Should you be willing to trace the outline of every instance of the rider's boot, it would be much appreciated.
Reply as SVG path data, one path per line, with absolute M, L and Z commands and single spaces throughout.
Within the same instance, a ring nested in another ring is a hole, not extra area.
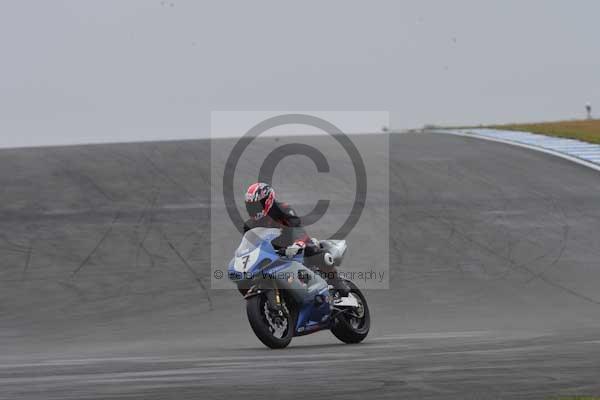
M 332 286 L 339 293 L 339 297 L 347 297 L 350 291 L 350 288 L 344 279 L 340 278 L 335 267 L 335 263 L 331 254 L 318 248 L 306 247 L 310 250 L 307 257 L 306 253 L 304 259 L 306 265 L 307 265 L 314 270 L 318 270 L 321 274 L 321 276 L 325 278 L 328 284 Z
M 344 279 L 340 278 L 336 271 L 334 271 L 333 276 L 327 280 L 330 285 L 335 289 L 336 289 L 339 295 L 339 297 L 347 297 L 351 290 L 349 286 Z

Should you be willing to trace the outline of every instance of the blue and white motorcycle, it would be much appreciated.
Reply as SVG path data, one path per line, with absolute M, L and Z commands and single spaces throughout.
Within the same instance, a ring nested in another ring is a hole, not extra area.
M 271 348 L 285 348 L 294 337 L 309 334 L 325 329 L 330 329 L 337 338 L 346 343 L 358 343 L 365 339 L 369 331 L 370 323 L 369 309 L 365 298 L 359 289 L 350 281 L 345 281 L 350 289 L 347 297 L 343 297 L 316 272 L 303 265 L 303 256 L 301 252 L 292 258 L 287 258 L 282 250 L 277 250 L 271 242 L 281 235 L 281 230 L 276 228 L 255 228 L 246 232 L 228 267 L 228 276 L 234 282 L 247 301 L 247 315 L 252 329 L 261 342 Z M 339 266 L 346 250 L 346 240 L 322 240 L 319 244 L 330 260 Z

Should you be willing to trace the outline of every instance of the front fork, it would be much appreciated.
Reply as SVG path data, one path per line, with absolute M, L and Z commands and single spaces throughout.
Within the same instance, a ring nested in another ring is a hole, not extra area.
M 283 301 L 280 289 L 273 284 L 273 288 L 263 289 L 260 288 L 255 285 L 250 288 L 246 293 L 244 297 L 246 299 L 258 295 L 264 294 L 267 300 L 268 306 L 270 310 L 274 311 L 282 317 L 284 309 L 283 305 Z
M 283 316 L 284 312 L 284 309 L 282 305 L 282 300 L 280 290 L 281 289 L 275 288 L 267 292 L 268 306 L 271 310 L 277 313 L 278 315 Z

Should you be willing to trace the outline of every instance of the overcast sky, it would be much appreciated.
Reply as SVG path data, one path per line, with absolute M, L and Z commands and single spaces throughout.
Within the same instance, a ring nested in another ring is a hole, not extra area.
M 505 0 L 399 1 L 229 1 L 135 0 L 56 1 L 0 0 L 0 146 L 208 137 L 211 110 L 389 110 L 394 128 L 418 127 L 428 123 L 465 124 L 574 118 L 583 116 L 585 102 L 592 102 L 600 116 L 600 1 Z

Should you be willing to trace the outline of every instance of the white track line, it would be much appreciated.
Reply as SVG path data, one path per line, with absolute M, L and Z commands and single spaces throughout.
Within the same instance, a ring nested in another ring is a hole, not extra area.
M 583 148 L 591 146 L 598 146 L 593 144 L 588 144 L 574 140 L 549 137 L 537 134 L 532 134 L 524 132 L 502 131 L 491 131 L 498 132 L 498 136 L 488 136 L 481 133 L 488 130 L 481 129 L 471 130 L 451 130 L 435 129 L 428 132 L 447 134 L 486 140 L 508 144 L 533 150 L 553 155 L 592 169 L 600 172 L 600 150 L 594 155 L 583 154 L 579 151 L 562 151 L 562 148 L 567 148 L 567 144 L 577 143 L 578 146 L 583 146 Z M 555 142 L 552 147 L 544 147 L 538 143 L 550 143 Z M 526 139 L 529 143 L 518 141 L 516 139 L 523 140 Z M 560 146 L 557 146 L 558 143 L 564 143 Z M 534 136 L 530 138 L 525 135 Z M 503 138 L 498 137 L 502 134 Z M 541 136 L 541 138 L 536 137 Z

